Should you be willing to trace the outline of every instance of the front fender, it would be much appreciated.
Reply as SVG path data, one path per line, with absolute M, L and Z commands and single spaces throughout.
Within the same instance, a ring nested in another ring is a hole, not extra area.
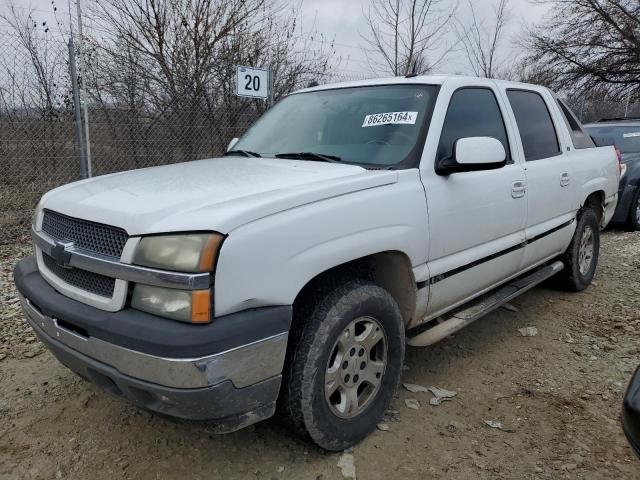
M 427 261 L 428 224 L 425 194 L 416 169 L 399 172 L 398 182 L 336 197 L 297 207 L 255 221 L 231 231 L 220 252 L 215 281 L 215 315 L 219 316 L 250 308 L 272 305 L 290 305 L 307 282 L 324 271 L 347 262 L 372 254 L 387 251 L 398 251 L 404 253 L 414 267 Z

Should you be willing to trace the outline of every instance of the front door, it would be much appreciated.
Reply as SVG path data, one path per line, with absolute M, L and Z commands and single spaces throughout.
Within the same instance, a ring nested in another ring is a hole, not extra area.
M 422 167 L 421 174 L 427 196 L 430 238 L 429 250 L 430 294 L 427 316 L 434 316 L 454 305 L 461 304 L 518 272 L 522 261 L 526 207 L 525 175 L 521 164 L 511 157 L 512 148 L 499 101 L 492 82 L 474 87 L 463 87 L 453 91 L 445 117 L 435 161 L 453 157 L 455 141 L 467 137 L 494 137 L 502 143 L 507 153 L 507 165 L 496 169 L 438 175 L 430 168 Z

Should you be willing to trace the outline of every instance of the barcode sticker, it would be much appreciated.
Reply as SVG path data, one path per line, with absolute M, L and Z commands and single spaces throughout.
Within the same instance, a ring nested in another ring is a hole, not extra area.
M 403 111 L 401 112 L 393 112 L 372 114 L 365 116 L 362 127 L 367 127 L 391 124 L 415 124 L 417 119 L 418 112 L 412 111 Z

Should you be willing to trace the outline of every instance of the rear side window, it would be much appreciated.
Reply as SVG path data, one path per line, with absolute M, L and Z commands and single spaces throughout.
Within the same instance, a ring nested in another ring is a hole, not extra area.
M 550 157 L 561 154 L 556 132 L 549 111 L 543 98 L 536 92 L 520 90 L 507 90 L 507 95 L 516 119 L 522 142 L 526 161 L 532 161 Z
M 557 102 L 563 115 L 563 118 L 569 131 L 574 147 L 578 149 L 592 148 L 596 146 L 590 136 L 586 134 L 577 118 L 566 104 L 558 98 Z
M 436 164 L 444 160 L 452 158 L 455 143 L 459 139 L 469 137 L 494 137 L 502 143 L 507 153 L 507 162 L 511 160 L 506 130 L 502 115 L 494 93 L 488 88 L 472 87 L 459 89 L 452 95 L 445 119 L 440 139 L 437 155 Z

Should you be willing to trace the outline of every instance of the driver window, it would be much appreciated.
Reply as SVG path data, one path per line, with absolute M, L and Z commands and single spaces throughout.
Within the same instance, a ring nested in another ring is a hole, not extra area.
M 474 87 L 459 89 L 452 95 L 443 126 L 436 158 L 436 164 L 444 160 L 452 158 L 455 143 L 459 138 L 474 137 L 492 137 L 500 141 L 503 145 L 507 154 L 507 163 L 512 163 L 505 125 L 497 100 L 492 90 L 488 88 Z

